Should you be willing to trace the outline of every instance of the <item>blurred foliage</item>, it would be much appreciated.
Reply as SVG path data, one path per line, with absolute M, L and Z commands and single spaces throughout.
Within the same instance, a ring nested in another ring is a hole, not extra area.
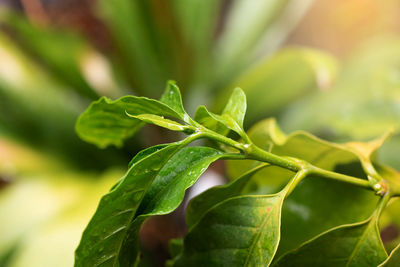
M 288 130 L 301 129 L 319 133 L 336 140 L 348 140 L 352 139 L 365 140 L 382 134 L 390 129 L 394 129 L 394 136 L 388 143 L 384 145 L 380 154 L 383 161 L 396 168 L 400 168 L 400 162 L 396 154 L 399 149 L 400 111 L 400 39 L 396 36 L 376 37 L 363 44 L 343 66 L 334 86 L 330 89 L 325 91 L 314 91 L 304 98 L 298 101 L 286 110 L 281 119 L 284 128 Z
M 234 87 L 241 86 L 249 97 L 247 122 L 252 123 L 267 116 L 278 116 L 287 130 L 303 128 L 335 139 L 368 138 L 376 135 L 393 123 L 398 124 L 397 110 L 399 51 L 397 38 L 374 41 L 359 51 L 341 68 L 334 57 L 324 52 L 302 47 L 279 49 L 312 2 L 312 0 L 233 1 L 193 0 L 154 1 L 100 0 L 94 3 L 95 14 L 109 36 L 108 44 L 105 48 L 83 35 L 65 28 L 30 20 L 15 11 L 0 9 L 0 179 L 13 181 L 0 189 L 0 230 L 7 234 L 7 241 L 0 243 L 0 266 L 7 258 L 10 266 L 32 266 L 39 248 L 44 256 L 55 255 L 41 260 L 41 266 L 53 266 L 62 262 L 69 266 L 80 234 L 93 211 L 99 198 L 119 174 L 118 166 L 126 163 L 142 147 L 165 141 L 158 131 L 143 132 L 134 139 L 127 141 L 122 149 L 110 148 L 101 150 L 80 140 L 74 132 L 74 124 L 78 115 L 94 100 L 101 96 L 115 98 L 128 94 L 159 97 L 167 79 L 175 79 L 181 88 L 190 112 L 200 103 L 210 103 L 217 112 Z M 400 163 L 396 155 L 400 142 L 396 137 L 382 149 L 381 157 L 385 162 L 399 169 Z M 65 245 L 50 245 L 65 238 Z M 81 211 L 70 211 L 85 203 Z M 117 170 L 108 170 L 116 165 Z M 42 247 L 46 240 L 52 240 Z

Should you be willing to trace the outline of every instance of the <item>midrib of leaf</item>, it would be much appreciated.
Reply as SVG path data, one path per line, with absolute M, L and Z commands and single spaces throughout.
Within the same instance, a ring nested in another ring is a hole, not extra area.
M 364 230 L 362 235 L 357 242 L 351 254 L 348 258 L 348 260 L 346 266 L 349 266 L 350 263 L 355 255 L 355 254 L 359 249 L 362 244 L 362 242 L 366 239 L 368 231 L 371 226 L 375 226 L 376 221 L 375 218 L 372 218 L 365 230 Z

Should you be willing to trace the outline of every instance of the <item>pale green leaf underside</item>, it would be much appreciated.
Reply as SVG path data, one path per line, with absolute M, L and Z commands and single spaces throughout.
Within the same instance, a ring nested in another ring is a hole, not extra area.
M 187 123 L 189 123 L 189 116 L 187 116 L 186 111 L 185 111 L 183 106 L 181 94 L 179 89 L 173 81 L 168 81 L 167 86 L 160 100 L 163 103 L 169 107 L 173 110 L 178 114 L 179 114 L 181 119 L 185 121 Z
M 151 114 L 181 119 L 181 116 L 169 107 L 161 102 L 143 97 L 130 96 L 126 96 L 114 101 L 104 97 L 101 98 L 97 101 L 93 102 L 85 112 L 80 115 L 76 125 L 76 130 L 79 136 L 84 140 L 103 148 L 110 145 L 121 146 L 124 140 L 133 135 L 143 124 L 140 120 L 129 117 L 126 113 L 133 115 L 147 114 Z
M 215 114 L 207 110 L 205 106 L 200 106 L 197 110 L 195 116 L 195 120 L 203 125 L 208 128 L 221 134 L 225 135 L 229 132 L 228 129 L 232 130 L 241 136 L 246 136 L 245 132 L 235 119 L 230 116 L 229 114 L 225 113 L 221 115 Z
M 164 117 L 151 114 L 132 115 L 128 114 L 129 117 L 140 120 L 144 122 L 156 125 L 173 131 L 185 131 L 189 130 L 189 126 L 183 125 L 175 121 L 164 118 Z
M 246 100 L 246 96 L 242 89 L 238 88 L 235 88 L 224 109 L 222 113 L 222 115 L 227 115 L 231 117 L 239 126 L 241 128 L 243 128 L 243 123 L 246 111 L 247 105 Z

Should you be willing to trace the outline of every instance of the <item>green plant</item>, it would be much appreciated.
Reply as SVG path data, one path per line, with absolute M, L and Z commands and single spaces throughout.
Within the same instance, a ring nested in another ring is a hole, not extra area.
M 151 97 L 161 95 L 166 78 L 175 79 L 183 85 L 186 107 L 190 111 L 200 103 L 220 105 L 216 93 L 223 103 L 228 88 L 233 84 L 246 88 L 249 100 L 258 100 L 257 94 L 269 94 L 269 110 L 263 110 L 261 103 L 254 103 L 252 114 L 275 114 L 301 96 L 319 87 L 320 72 L 332 82 L 336 73 L 336 60 L 330 55 L 307 48 L 292 47 L 278 50 L 313 0 L 234 1 L 216 0 L 155 1 L 139 0 L 98 0 L 93 2 L 91 15 L 98 21 L 92 31 L 76 32 L 76 27 L 66 26 L 50 13 L 51 24 L 43 24 L 13 10 L 0 9 L 0 248 L 0 266 L 72 266 L 73 253 L 81 233 L 96 205 L 96 201 L 125 169 L 124 163 L 135 153 L 148 145 L 147 132 L 165 141 L 151 139 L 150 143 L 167 142 L 169 136 L 160 134 L 157 128 L 147 129 L 125 143 L 122 149 L 111 147 L 101 150 L 79 139 L 73 127 L 77 118 L 94 99 L 104 95 L 114 99 L 127 94 L 136 94 Z M 107 38 L 91 38 L 94 32 L 102 36 Z M 248 113 L 247 122 L 257 120 Z M 290 74 L 292 79 L 285 79 Z
M 392 266 L 400 250 L 396 248 L 389 257 L 383 245 L 378 228 L 378 221 L 389 200 L 400 195 L 400 174 L 394 170 L 377 162 L 375 154 L 388 135 L 369 142 L 353 142 L 338 144 L 321 140 L 305 132 L 296 132 L 287 136 L 280 131 L 273 119 L 264 120 L 254 126 L 246 133 L 242 127 L 246 110 L 246 96 L 240 88 L 235 89 L 221 115 L 215 114 L 200 105 L 193 119 L 184 110 L 179 90 L 173 82 L 169 82 L 164 93 L 159 101 L 142 97 L 127 96 L 114 101 L 104 98 L 93 103 L 80 117 L 76 125 L 77 132 L 84 139 L 103 147 L 111 144 L 119 145 L 145 123 L 153 124 L 189 135 L 181 141 L 153 146 L 138 153 L 130 162 L 128 171 L 101 200 L 97 210 L 84 232 L 79 246 L 76 251 L 75 266 L 135 266 L 140 263 L 139 230 L 145 219 L 151 216 L 167 214 L 175 210 L 182 202 L 185 192 L 215 160 L 227 160 L 229 172 L 237 179 L 225 185 L 209 189 L 193 199 L 188 206 L 186 218 L 188 232 L 183 239 L 171 242 L 173 260 L 168 263 L 173 266 L 302 266 Z M 198 138 L 211 140 L 210 146 L 187 146 Z

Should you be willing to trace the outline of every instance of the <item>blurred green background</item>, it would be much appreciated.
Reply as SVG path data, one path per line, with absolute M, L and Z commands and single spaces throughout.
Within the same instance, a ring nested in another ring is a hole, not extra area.
M 382 148 L 379 155 L 380 161 L 400 170 L 400 27 L 400 2 L 396 0 L 377 1 L 369 0 L 147 0 L 1 0 L 0 5 L 0 266 L 72 266 L 73 254 L 83 230 L 94 211 L 100 198 L 123 173 L 130 159 L 141 149 L 148 146 L 177 139 L 174 135 L 154 127 L 146 127 L 120 148 L 100 149 L 79 139 L 74 130 L 75 119 L 91 102 L 104 95 L 113 98 L 129 94 L 159 98 L 168 79 L 176 80 L 182 92 L 187 110 L 193 112 L 196 105 L 205 104 L 213 111 L 219 111 L 234 88 L 239 85 L 246 93 L 248 99 L 247 128 L 262 118 L 274 116 L 286 132 L 303 129 L 332 141 L 367 140 L 394 128 L 393 137 Z M 181 208 L 176 214 L 149 220 L 142 230 L 142 242 L 149 255 L 149 265 L 162 265 L 167 257 L 167 240 L 184 234 Z M 400 218 L 388 216 L 382 219 L 384 240 L 388 246 L 399 236 Z M 213 166 L 213 172 L 225 174 L 223 164 Z M 396 208 L 391 208 L 387 213 L 396 214 Z

